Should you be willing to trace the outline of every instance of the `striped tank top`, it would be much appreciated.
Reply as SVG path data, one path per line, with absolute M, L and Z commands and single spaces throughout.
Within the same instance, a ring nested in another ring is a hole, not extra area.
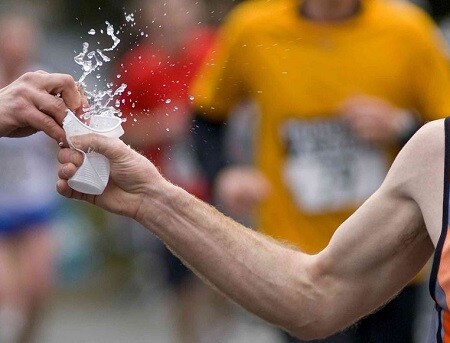
M 450 170 L 450 118 L 445 118 L 445 154 L 444 177 L 444 187 L 443 210 L 442 229 L 440 237 L 436 248 L 430 280 L 430 293 L 435 302 L 432 317 L 432 325 L 429 335 L 428 342 L 443 343 L 450 343 L 450 313 L 449 309 L 450 299 L 450 236 L 447 231 L 450 229 L 449 214 L 449 202 Z

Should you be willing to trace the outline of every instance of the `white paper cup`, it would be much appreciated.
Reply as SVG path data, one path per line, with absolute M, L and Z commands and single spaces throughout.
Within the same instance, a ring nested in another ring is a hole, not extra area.
M 86 153 L 76 148 L 84 155 L 84 161 L 73 177 L 68 180 L 68 183 L 71 188 L 77 191 L 88 194 L 97 195 L 102 194 L 108 182 L 110 173 L 110 165 L 108 159 L 99 153 L 91 152 Z M 65 131 L 67 140 L 70 147 L 75 149 L 71 141 L 71 137 L 85 134 L 94 133 L 113 138 L 118 138 L 123 135 L 124 131 L 121 125 L 122 121 L 119 117 L 91 116 L 89 122 L 89 126 L 80 121 L 69 109 L 63 123 L 63 127 Z

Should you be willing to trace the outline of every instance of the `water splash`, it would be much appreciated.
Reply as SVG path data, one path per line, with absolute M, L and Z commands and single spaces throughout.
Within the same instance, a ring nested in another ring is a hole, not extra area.
M 82 84 L 87 76 L 102 66 L 104 62 L 109 62 L 110 58 L 104 53 L 106 52 L 114 50 L 120 42 L 120 39 L 115 35 L 114 31 L 114 27 L 106 20 L 107 30 L 107 35 L 110 36 L 113 41 L 113 45 L 110 47 L 102 50 L 98 49 L 93 51 L 89 51 L 89 43 L 84 42 L 82 52 L 75 56 L 74 59 L 75 62 L 82 67 L 83 73 L 82 77 L 77 81 Z M 93 29 L 89 31 L 90 35 Z
M 126 14 L 125 12 L 125 18 L 127 22 L 133 22 L 135 21 L 134 17 L 134 13 L 132 13 Z
M 115 49 L 121 41 L 116 35 L 113 26 L 108 21 L 104 21 L 107 27 L 106 33 L 113 41 L 111 47 L 89 51 L 89 43 L 84 42 L 80 53 L 74 57 L 74 62 L 81 66 L 83 73 L 78 82 L 83 88 L 90 105 L 88 108 L 84 109 L 84 114 L 82 115 L 82 119 L 89 119 L 91 115 L 117 116 L 121 117 L 121 114 L 117 104 L 111 104 L 113 100 L 122 94 L 125 90 L 127 86 L 122 83 L 117 89 L 113 90 L 113 84 L 109 82 L 106 86 L 107 89 L 102 91 L 98 90 L 96 84 L 93 90 L 89 90 L 85 82 L 87 76 L 96 71 L 106 63 L 111 61 L 111 59 L 106 53 Z M 95 30 L 91 29 L 87 34 L 95 35 Z M 97 74 L 96 79 L 100 78 L 99 74 Z M 99 31 L 103 34 L 103 29 Z
M 102 50 L 105 51 L 111 51 L 115 49 L 120 42 L 120 39 L 115 35 L 113 26 L 107 21 L 106 20 L 107 30 L 107 35 L 110 36 L 113 41 L 113 46 L 109 48 Z

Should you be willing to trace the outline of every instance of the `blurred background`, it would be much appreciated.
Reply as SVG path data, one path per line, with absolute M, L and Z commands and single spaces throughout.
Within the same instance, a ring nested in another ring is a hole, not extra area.
M 16 184 L 18 170 L 39 170 L 38 184 L 42 186 L 36 194 L 21 194 L 16 187 L 10 190 L 9 199 L 15 199 L 16 216 L 34 216 L 26 211 L 18 211 L 29 205 L 24 198 L 38 203 L 47 215 L 37 221 L 41 228 L 27 230 L 19 235 L 9 234 L 0 237 L 0 342 L 105 342 L 210 343 L 243 342 L 276 343 L 285 341 L 278 331 L 223 299 L 190 275 L 174 260 L 158 240 L 130 220 L 110 215 L 81 203 L 65 201 L 56 195 L 52 185 L 56 174 L 55 147 L 42 136 L 19 147 L 0 141 L 1 162 L 21 156 L 28 161 L 41 155 L 34 165 L 18 162 L 0 170 L 0 185 Z M 72 74 L 77 80 L 83 72 L 73 60 L 86 41 L 103 49 L 111 45 L 111 39 L 100 31 L 106 32 L 105 20 L 113 25 L 121 41 L 118 47 L 108 55 L 112 60 L 85 80 L 88 87 L 104 87 L 105 83 L 128 83 L 130 92 L 138 96 L 131 103 L 125 96 L 121 101 L 126 133 L 124 139 L 157 163 L 168 178 L 205 200 L 214 202 L 210 183 L 199 173 L 189 136 L 192 118 L 188 116 L 188 86 L 212 43 L 217 28 L 231 9 L 242 1 L 222 0 L 192 1 L 126 0 L 54 0 L 4 1 L 0 3 L 0 80 L 4 86 L 29 69 Z M 247 163 L 252 160 L 253 142 L 251 136 L 255 122 L 251 119 L 255 109 L 252 104 L 242 104 L 228 124 L 227 154 L 229 159 L 239 163 Z M 450 39 L 450 3 L 445 1 L 415 1 L 429 12 L 446 37 Z M 426 334 L 428 301 L 424 300 L 424 312 L 417 325 L 418 338 Z M 141 59 L 153 71 L 143 89 L 136 76 L 142 72 Z M 157 68 L 162 64 L 179 63 L 191 69 L 187 74 L 182 67 L 173 69 Z M 237 216 L 243 223 L 251 224 L 251 218 Z M 165 87 L 176 80 L 183 85 Z M 150 111 L 152 119 L 144 126 Z M 95 35 L 87 33 L 92 29 L 96 31 Z

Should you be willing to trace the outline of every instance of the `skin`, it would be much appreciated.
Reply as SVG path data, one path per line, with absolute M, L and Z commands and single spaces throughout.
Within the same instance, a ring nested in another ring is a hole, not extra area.
M 271 185 L 260 171 L 253 167 L 249 166 L 238 166 L 234 167 L 229 167 L 220 172 L 215 183 L 215 196 L 222 206 L 224 206 L 231 215 L 240 216 L 246 216 L 253 212 L 258 204 L 269 196 L 271 192 Z
M 360 0 L 305 0 L 303 3 L 302 12 L 305 16 L 311 20 L 319 22 L 333 22 L 345 20 L 354 15 L 354 13 L 359 9 Z
M 399 154 L 380 189 L 371 197 L 346 221 L 339 227 L 328 246 L 317 255 L 308 255 L 244 227 L 165 180 L 149 161 L 120 141 L 95 135 L 79 136 L 74 141 L 75 146 L 85 151 L 92 149 L 106 156 L 111 161 L 111 178 L 104 193 L 99 196 L 81 194 L 70 189 L 67 182 L 82 162 L 82 155 L 74 150 L 62 149 L 58 156 L 60 164 L 57 190 L 66 197 L 90 202 L 109 211 L 134 218 L 162 241 L 203 279 L 231 299 L 260 317 L 302 339 L 311 339 L 325 337 L 350 325 L 366 314 L 372 312 L 398 293 L 419 271 L 431 256 L 439 238 L 442 216 L 444 156 L 444 123 L 440 120 L 425 125 L 409 142 Z
M 0 109 L 0 137 L 22 137 L 31 135 L 39 131 L 43 131 L 52 138 L 60 142 L 64 140 L 65 134 L 61 126 L 67 108 L 79 112 L 84 104 L 85 100 L 83 100 L 76 83 L 70 75 L 60 74 L 50 74 L 42 71 L 26 73 L 15 81 L 0 90 L 0 102 L 2 105 Z M 56 97 L 55 94 L 60 94 L 60 97 Z

